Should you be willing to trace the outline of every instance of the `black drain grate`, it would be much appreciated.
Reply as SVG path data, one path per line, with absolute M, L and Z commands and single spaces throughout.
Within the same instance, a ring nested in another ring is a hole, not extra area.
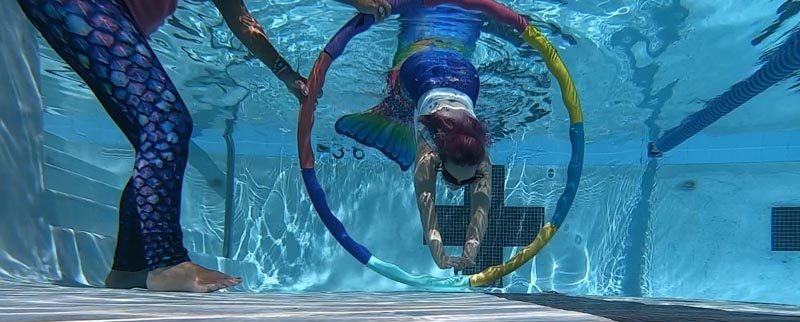
M 774 207 L 772 210 L 772 251 L 800 251 L 800 207 Z
M 491 205 L 488 214 L 488 225 L 486 235 L 479 250 L 475 265 L 460 272 L 467 275 L 478 273 L 489 267 L 503 264 L 503 247 L 524 247 L 533 241 L 538 231 L 544 224 L 545 208 L 540 206 L 523 207 L 505 206 L 505 186 L 506 170 L 504 165 L 492 165 Z M 465 193 L 463 206 L 455 206 L 436 205 L 437 220 L 442 236 L 442 241 L 445 246 L 463 246 L 468 225 L 471 218 L 471 199 L 469 193 Z M 498 280 L 490 286 L 502 287 L 502 280 Z M 468 185 L 465 191 L 471 191 Z

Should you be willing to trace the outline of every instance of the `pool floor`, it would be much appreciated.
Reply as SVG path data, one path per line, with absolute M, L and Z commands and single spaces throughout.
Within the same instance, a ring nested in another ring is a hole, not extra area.
M 674 302 L 578 297 L 561 295 L 428 293 L 418 292 L 388 293 L 235 293 L 231 292 L 204 294 L 178 293 L 155 293 L 142 290 L 121 290 L 67 287 L 48 284 L 36 284 L 0 281 L 0 321 L 263 321 L 267 320 L 280 321 L 787 321 L 800 321 L 800 309 L 789 306 L 761 306 L 753 304 L 731 304 L 703 307 L 702 302 Z

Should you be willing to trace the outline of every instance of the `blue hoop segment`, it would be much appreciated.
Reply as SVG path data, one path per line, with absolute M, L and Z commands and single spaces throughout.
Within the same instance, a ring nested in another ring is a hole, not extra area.
M 576 195 L 583 164 L 584 144 L 583 118 L 577 92 L 566 68 L 554 48 L 540 32 L 512 10 L 493 0 L 388 0 L 392 6 L 392 14 L 402 14 L 422 7 L 443 4 L 453 4 L 472 10 L 479 10 L 517 30 L 530 45 L 539 50 L 562 89 L 562 98 L 568 110 L 571 124 L 569 134 L 572 147 L 571 159 L 568 167 L 567 184 L 558 202 L 552 218 L 539 232 L 534 241 L 504 264 L 488 268 L 480 273 L 467 276 L 456 276 L 445 278 L 411 274 L 393 264 L 378 259 L 365 247 L 354 240 L 329 208 L 324 191 L 320 185 L 314 168 L 315 160 L 311 143 L 311 131 L 313 126 L 317 95 L 323 86 L 327 71 L 333 61 L 341 55 L 349 40 L 356 35 L 368 29 L 374 22 L 372 15 L 358 14 L 335 34 L 316 61 L 308 81 L 309 95 L 301 104 L 297 136 L 300 162 L 304 183 L 315 209 L 328 230 L 343 247 L 360 262 L 379 274 L 401 283 L 426 289 L 446 291 L 458 291 L 489 284 L 515 270 L 538 253 L 552 237 L 566 217 Z

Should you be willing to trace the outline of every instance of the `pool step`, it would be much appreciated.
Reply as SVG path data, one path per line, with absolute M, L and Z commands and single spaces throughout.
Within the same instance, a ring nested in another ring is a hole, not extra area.
M 46 146 L 45 151 L 47 158 L 44 170 L 45 190 L 43 198 L 43 210 L 48 223 L 55 226 L 75 229 L 80 231 L 96 233 L 108 236 L 117 236 L 118 215 L 117 209 L 122 190 L 114 186 L 119 181 L 119 176 L 109 171 L 88 163 L 60 150 L 55 146 Z M 221 254 L 221 243 L 216 236 L 185 227 L 184 231 L 186 247 L 192 251 L 211 254 Z M 54 141 L 58 144 L 69 144 L 71 143 Z
M 58 266 L 59 278 L 55 283 L 70 286 L 94 286 L 101 287 L 112 262 L 115 240 L 111 237 L 64 227 L 51 226 L 50 230 L 53 242 L 53 248 Z
M 116 236 L 117 224 L 117 207 L 125 178 L 113 172 L 80 159 L 73 153 L 66 151 L 80 151 L 84 155 L 89 155 L 85 150 L 90 148 L 66 141 L 58 136 L 50 133 L 45 133 L 44 152 L 45 159 L 44 176 L 45 191 L 43 197 L 43 212 L 48 223 L 53 226 L 108 236 Z
M 57 260 L 59 276 L 55 282 L 60 285 L 71 286 L 86 286 L 103 287 L 105 277 L 109 271 L 113 260 L 115 244 L 115 238 L 109 236 L 77 230 L 72 228 L 60 227 L 50 225 L 50 232 L 52 236 L 54 256 Z M 192 261 L 206 267 L 228 273 L 235 276 L 247 277 L 244 285 L 239 287 L 243 289 L 252 290 L 257 288 L 264 283 L 259 267 L 256 263 L 232 260 L 218 256 L 189 252 Z
M 81 231 L 95 233 L 107 236 L 116 236 L 118 219 L 117 208 L 112 206 L 107 205 L 82 197 L 49 189 L 45 189 L 43 196 L 44 203 L 42 209 L 44 217 L 49 225 L 75 229 Z
M 101 179 L 104 175 L 105 170 L 83 163 L 60 152 L 50 151 L 46 149 L 46 153 L 48 160 L 44 166 L 44 182 L 47 189 L 56 192 L 75 196 L 80 198 L 92 200 L 94 202 L 112 207 L 116 207 L 119 201 L 122 187 L 116 185 L 115 181 L 110 183 Z
M 103 149 L 99 147 L 88 144 L 69 142 L 57 135 L 46 132 L 44 134 L 44 150 L 45 164 L 50 165 L 68 170 L 77 174 L 86 175 L 91 175 L 91 179 L 111 186 L 120 188 L 123 187 L 130 174 L 129 168 L 126 173 L 117 173 L 101 166 L 82 159 L 78 156 L 96 155 L 99 158 L 108 159 L 111 157 L 105 156 L 101 157 Z M 127 157 L 130 161 L 130 169 L 132 169 L 132 155 Z M 123 157 L 113 157 L 117 159 L 126 159 Z
M 112 262 L 118 227 L 118 203 L 128 174 L 103 168 L 102 164 L 107 163 L 119 167 L 120 163 L 99 154 L 117 153 L 92 144 L 71 142 L 51 133 L 45 133 L 44 151 L 45 161 L 43 172 L 45 189 L 42 198 L 42 211 L 49 226 L 60 275 L 59 284 L 70 285 L 101 286 Z M 204 231 L 184 227 L 184 245 L 189 250 L 192 260 L 210 268 L 228 271 L 241 276 L 260 276 L 258 265 L 217 257 L 222 253 L 221 242 L 217 236 Z M 217 168 L 212 170 L 206 156 L 204 173 L 216 172 L 215 178 L 219 180 L 220 173 Z M 85 160 L 80 157 L 98 155 L 99 160 Z M 195 147 L 194 158 L 202 160 L 203 153 L 198 158 L 197 153 L 202 151 Z

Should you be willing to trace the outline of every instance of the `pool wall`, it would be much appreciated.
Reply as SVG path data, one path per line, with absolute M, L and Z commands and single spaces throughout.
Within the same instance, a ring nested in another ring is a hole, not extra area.
M 540 256 L 504 281 L 508 292 L 558 291 L 567 293 L 760 301 L 799 304 L 791 285 L 798 281 L 791 273 L 800 267 L 800 253 L 771 251 L 770 207 L 800 204 L 798 174 L 791 171 L 800 161 L 793 132 L 700 136 L 656 162 L 645 156 L 646 142 L 589 143 L 587 163 L 576 202 L 562 230 Z M 408 289 L 368 271 L 343 251 L 319 223 L 301 184 L 291 135 L 277 136 L 259 141 L 237 140 L 234 220 L 231 258 L 222 258 L 223 198 L 199 168 L 217 167 L 217 172 L 225 172 L 224 142 L 220 134 L 208 129 L 194 137 L 195 146 L 186 179 L 182 220 L 186 232 L 185 243 L 199 262 L 245 275 L 247 290 L 403 290 Z M 449 272 L 436 269 L 421 241 L 421 230 L 413 201 L 411 177 L 369 150 L 363 160 L 357 160 L 348 152 L 342 160 L 319 152 L 319 172 L 331 206 L 357 240 L 368 246 L 374 253 L 415 272 L 446 276 Z M 88 184 L 70 189 L 105 206 L 69 211 L 57 206 L 48 216 L 61 225 L 98 233 L 104 254 L 112 250 L 118 191 L 128 174 L 132 156 L 121 135 L 107 120 L 47 115 L 45 119 L 51 132 L 45 135 L 45 155 L 56 155 L 55 150 L 72 151 L 73 162 L 92 165 L 85 175 L 108 182 L 106 192 L 91 191 Z M 539 137 L 537 145 L 498 146 L 494 162 L 507 165 L 506 206 L 541 205 L 550 215 L 563 186 L 566 143 Z M 98 143 L 77 135 L 80 124 L 101 124 Z M 44 171 L 49 190 L 57 181 L 71 181 L 48 165 Z M 461 193 L 439 192 L 440 203 L 460 203 Z M 90 274 L 101 276 L 105 267 L 94 267 Z M 74 211 L 96 216 L 84 221 Z M 246 125 L 235 136 L 248 137 Z M 647 163 L 657 162 L 653 172 L 647 172 Z M 47 162 L 63 162 L 56 156 Z M 507 257 L 516 249 L 506 248 Z
M 0 76 L 0 129 L 0 177 L 3 181 L 0 190 L 3 202 L 0 202 L 0 217 L 2 221 L 0 228 L 0 276 L 23 278 L 35 280 L 44 280 L 57 275 L 48 227 L 40 211 L 41 200 L 44 187 L 42 177 L 42 103 L 39 93 L 39 81 L 38 44 L 33 30 L 14 1 L 2 1 L 0 5 Z
M 645 155 L 645 128 L 626 129 L 642 132 L 642 140 L 598 141 L 589 123 L 586 167 L 574 207 L 558 235 L 540 255 L 505 280 L 509 292 L 555 291 L 580 294 L 699 298 L 800 304 L 795 286 L 800 284 L 800 252 L 771 252 L 770 210 L 776 206 L 800 206 L 800 174 L 796 171 L 800 158 L 797 130 L 710 135 L 699 134 L 658 161 Z M 96 114 L 62 116 L 54 111 L 42 114 L 35 33 L 13 1 L 0 2 L 0 47 L 5 77 L 0 83 L 0 93 L 5 99 L 1 112 L 4 130 L 0 140 L 0 170 L 7 183 L 0 188 L 5 201 L 0 207 L 4 221 L 0 228 L 0 274 L 6 278 L 56 282 L 61 284 L 100 286 L 110 266 L 116 233 L 118 198 L 132 167 L 132 151 L 121 134 L 91 97 L 44 97 L 44 101 L 75 102 Z M 409 289 L 372 273 L 346 254 L 321 226 L 300 182 L 293 134 L 240 123 L 234 133 L 236 152 L 231 256 L 223 257 L 226 150 L 221 128 L 195 130 L 182 207 L 185 244 L 195 262 L 246 277 L 242 291 L 290 290 L 305 291 L 378 290 L 389 291 Z M 369 150 L 361 162 L 348 155 L 340 160 L 320 152 L 319 173 L 333 211 L 342 219 L 352 235 L 379 256 L 414 272 L 445 276 L 451 272 L 437 270 L 424 246 L 409 175 Z M 554 128 L 551 135 L 497 144 L 493 150 L 494 162 L 507 165 L 506 204 L 544 206 L 550 216 L 562 188 L 569 149 L 562 136 L 567 130 Z M 443 203 L 459 203 L 460 193 L 439 192 Z M 749 103 L 741 109 L 758 109 L 770 102 L 766 98 Z M 785 96 L 783 89 L 770 92 L 771 98 Z

